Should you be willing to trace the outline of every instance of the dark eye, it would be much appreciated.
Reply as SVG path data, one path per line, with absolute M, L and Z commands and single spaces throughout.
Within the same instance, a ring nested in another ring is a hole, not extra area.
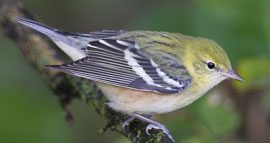
M 207 66 L 209 69 L 214 69 L 215 68 L 215 64 L 213 62 L 209 62 L 208 61 Z

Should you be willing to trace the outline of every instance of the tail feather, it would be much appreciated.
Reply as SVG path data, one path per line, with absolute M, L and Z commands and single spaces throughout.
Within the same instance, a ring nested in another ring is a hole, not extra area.
M 49 26 L 46 25 L 39 22 L 28 19 L 23 18 L 19 17 L 17 18 L 17 22 L 22 24 L 39 32 L 46 35 L 47 36 L 51 38 L 53 38 L 57 39 L 59 36 L 59 34 L 57 32 L 58 30 Z
M 87 47 L 86 46 L 87 44 L 90 40 L 90 38 L 86 36 L 80 36 L 80 34 L 70 33 L 62 31 L 59 30 L 46 25 L 39 22 L 28 19 L 22 18 L 18 17 L 20 18 L 17 18 L 17 22 L 22 24 L 39 32 L 47 36 L 54 41 L 59 48 L 65 52 L 68 56 L 74 60 L 77 60 L 82 58 L 86 56 L 85 52 L 80 49 Z

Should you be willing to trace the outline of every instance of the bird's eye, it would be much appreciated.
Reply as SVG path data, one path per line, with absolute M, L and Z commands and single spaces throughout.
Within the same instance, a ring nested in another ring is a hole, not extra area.
M 215 64 L 213 62 L 209 62 L 208 61 L 207 66 L 209 69 L 214 69 L 215 68 Z

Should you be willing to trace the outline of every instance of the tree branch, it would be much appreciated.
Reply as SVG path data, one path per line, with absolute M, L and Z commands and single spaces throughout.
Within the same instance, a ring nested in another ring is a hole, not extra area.
M 52 91 L 57 95 L 63 108 L 67 113 L 67 119 L 71 121 L 73 120 L 72 111 L 71 113 L 70 105 L 73 98 L 79 98 L 85 101 L 90 105 L 94 107 L 98 114 L 106 118 L 107 122 L 107 126 L 103 129 L 105 130 L 110 129 L 119 133 L 125 136 L 133 142 L 138 143 L 142 142 L 171 143 L 172 141 L 160 130 L 151 130 L 152 135 L 150 136 L 146 134 L 145 130 L 147 123 L 137 120 L 133 121 L 124 131 L 122 128 L 122 123 L 126 120 L 128 116 L 124 114 L 116 112 L 110 109 L 106 104 L 107 100 L 102 94 L 95 86 L 95 85 L 88 80 L 83 79 L 57 72 L 43 69 L 44 65 L 60 64 L 67 60 L 67 57 L 60 51 L 48 40 L 39 34 L 18 24 L 16 21 L 16 17 L 26 17 L 31 19 L 35 19 L 35 16 L 25 9 L 23 5 L 20 1 L 12 0 L 2 0 L 0 3 L 0 19 L 1 29 L 5 35 L 18 44 L 25 58 L 40 74 L 47 82 Z

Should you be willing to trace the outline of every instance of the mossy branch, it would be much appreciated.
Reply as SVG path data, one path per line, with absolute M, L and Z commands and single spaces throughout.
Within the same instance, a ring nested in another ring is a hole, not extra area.
M 49 70 L 44 69 L 44 65 L 59 64 L 64 63 L 68 58 L 60 51 L 50 41 L 39 34 L 29 29 L 24 27 L 16 22 L 16 18 L 19 16 L 22 17 L 26 17 L 32 19 L 36 19 L 34 15 L 27 10 L 20 1 L 12 0 L 2 0 L 0 3 L 0 16 L 1 30 L 4 35 L 8 37 L 19 45 L 19 47 L 23 54 L 26 60 L 34 67 L 46 81 L 51 89 L 58 97 L 63 108 L 67 113 L 67 120 L 73 120 L 72 112 L 71 111 L 70 106 L 72 99 L 77 98 L 81 99 L 87 102 L 89 106 L 93 106 L 97 113 L 105 118 L 107 122 L 107 126 L 103 129 L 105 130 L 110 129 L 119 133 L 125 136 L 133 142 L 138 143 L 145 142 L 168 143 L 173 142 L 160 130 L 151 130 L 152 135 L 150 136 L 146 134 L 145 129 L 148 124 L 138 120 L 133 121 L 124 131 L 122 128 L 122 123 L 126 120 L 128 116 L 124 114 L 116 112 L 110 109 L 106 104 L 107 100 L 97 88 L 90 81 L 65 74 Z

